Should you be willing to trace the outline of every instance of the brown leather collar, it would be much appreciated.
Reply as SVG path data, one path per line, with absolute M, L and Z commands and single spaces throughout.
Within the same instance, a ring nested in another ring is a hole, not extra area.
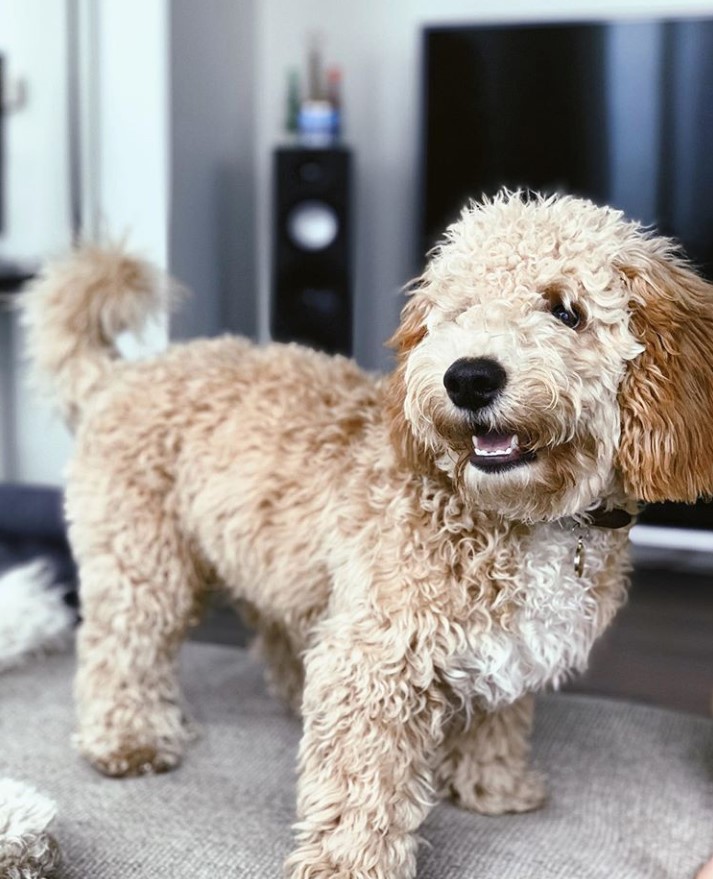
M 620 529 L 626 527 L 634 522 L 636 517 L 625 510 L 621 508 L 606 509 L 604 504 L 586 513 L 591 526 L 607 529 Z

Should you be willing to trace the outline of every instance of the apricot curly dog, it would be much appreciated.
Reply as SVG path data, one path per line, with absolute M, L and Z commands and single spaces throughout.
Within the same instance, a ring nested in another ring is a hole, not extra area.
M 626 596 L 627 531 L 639 501 L 692 500 L 713 488 L 713 291 L 676 255 L 672 245 L 611 210 L 574 198 L 504 194 L 463 211 L 413 287 L 393 342 L 399 362 L 393 375 L 375 379 L 350 362 L 291 345 L 260 348 L 232 338 L 192 342 L 142 364 L 120 361 L 112 340 L 166 304 L 167 286 L 147 265 L 116 250 L 84 249 L 48 270 L 24 300 L 30 348 L 38 369 L 51 380 L 77 436 L 66 496 L 72 543 L 81 569 L 82 615 L 77 686 L 79 750 L 101 771 L 114 776 L 166 770 L 178 764 L 188 736 L 174 667 L 177 650 L 206 590 L 220 582 L 256 625 L 274 686 L 303 714 L 296 850 L 286 862 L 291 879 L 405 879 L 416 874 L 416 831 L 439 795 L 450 795 L 467 808 L 491 814 L 536 808 L 544 797 L 542 779 L 527 766 L 533 692 L 585 666 L 591 646 Z

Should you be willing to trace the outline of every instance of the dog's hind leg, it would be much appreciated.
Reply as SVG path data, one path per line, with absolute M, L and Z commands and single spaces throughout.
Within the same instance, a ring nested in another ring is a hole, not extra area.
M 200 580 L 190 552 L 175 522 L 157 498 L 124 491 L 113 515 L 91 515 L 72 527 L 73 544 L 79 560 L 83 623 L 79 632 L 76 689 L 79 716 L 76 743 L 81 753 L 100 771 L 111 776 L 128 776 L 168 770 L 179 763 L 185 745 L 190 736 L 186 726 L 175 670 L 177 652 L 186 630 L 196 612 Z
M 300 714 L 304 683 L 304 672 L 303 665 L 289 637 L 286 627 L 277 623 L 257 623 L 259 635 L 255 642 L 255 650 L 267 665 L 266 679 L 271 693 L 286 702 L 295 714 Z
M 476 711 L 468 726 L 459 717 L 446 739 L 443 749 L 443 758 L 437 774 L 439 788 L 445 795 L 449 795 L 462 807 L 485 814 L 497 814 L 529 811 L 539 807 L 545 800 L 544 778 L 529 767 L 529 735 L 532 723 L 533 701 L 529 695 L 507 707 L 491 712 Z

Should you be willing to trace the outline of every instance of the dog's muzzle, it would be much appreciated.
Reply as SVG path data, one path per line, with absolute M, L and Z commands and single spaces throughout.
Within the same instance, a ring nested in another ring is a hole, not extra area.
M 488 358 L 462 358 L 455 361 L 444 374 L 443 382 L 449 397 L 453 404 L 471 417 L 470 421 L 475 425 L 478 421 L 477 415 L 495 401 L 507 384 L 507 372 L 496 360 Z M 473 450 L 469 463 L 483 472 L 500 473 L 533 460 L 535 454 L 522 448 L 518 434 L 513 432 L 480 429 L 476 427 L 472 436 Z

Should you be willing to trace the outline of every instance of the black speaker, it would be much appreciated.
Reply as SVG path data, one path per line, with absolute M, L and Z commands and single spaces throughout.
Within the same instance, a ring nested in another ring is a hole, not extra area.
M 271 304 L 271 334 L 276 341 L 297 341 L 328 352 L 350 355 L 352 351 L 352 310 L 350 200 L 351 154 L 344 147 L 320 148 L 284 147 L 276 150 L 274 156 L 274 217 Z

